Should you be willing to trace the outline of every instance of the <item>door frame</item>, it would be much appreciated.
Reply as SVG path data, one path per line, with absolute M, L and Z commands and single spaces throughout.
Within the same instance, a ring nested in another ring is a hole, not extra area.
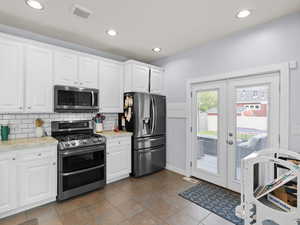
M 290 89 L 290 71 L 293 67 L 292 66 L 293 62 L 285 62 L 287 63 L 276 64 L 270 65 L 238 71 L 226 73 L 221 74 L 204 76 L 199 78 L 187 80 L 186 85 L 186 94 L 187 110 L 186 133 L 186 176 L 191 176 L 192 172 L 192 154 L 193 148 L 192 150 L 193 137 L 192 132 L 193 126 L 192 121 L 192 114 L 193 110 L 192 101 L 192 86 L 197 84 L 214 81 L 231 79 L 236 78 L 240 78 L 263 75 L 267 73 L 279 73 L 280 78 L 280 91 L 279 95 L 280 99 L 279 127 L 280 141 L 279 147 L 284 149 L 288 149 L 289 145 L 289 123 Z

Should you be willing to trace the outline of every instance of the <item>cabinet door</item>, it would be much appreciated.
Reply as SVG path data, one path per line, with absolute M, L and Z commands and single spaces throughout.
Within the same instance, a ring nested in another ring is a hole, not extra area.
M 52 156 L 47 158 L 43 158 L 30 161 L 25 160 L 19 163 L 17 167 L 17 179 L 19 183 L 18 186 L 20 190 L 20 206 L 23 206 L 34 203 L 51 198 L 56 196 L 55 192 L 56 184 L 56 168 L 55 161 Z
M 102 61 L 100 64 L 99 85 L 100 97 L 100 111 L 103 112 L 123 112 L 123 65 L 119 63 L 107 62 Z
M 26 112 L 51 112 L 53 107 L 52 108 L 53 90 L 53 75 L 52 52 L 47 49 L 30 46 L 27 46 L 25 54 L 25 80 Z
M 4 40 L 0 38 L 0 112 L 23 112 L 23 100 L 24 82 L 23 59 L 23 47 L 17 43 Z
M 148 66 L 138 65 L 140 64 L 134 64 L 132 70 L 132 91 L 141 92 L 148 92 L 149 90 L 149 70 Z
M 86 88 L 98 88 L 98 60 L 92 58 L 84 57 L 79 57 L 79 85 Z
M 65 52 L 55 52 L 54 57 L 54 68 L 55 84 L 62 85 L 72 86 L 76 86 L 79 85 L 78 76 L 77 56 L 74 54 L 69 53 Z
M 122 138 L 108 141 L 107 148 L 107 178 L 108 182 L 116 181 L 119 178 L 123 176 L 129 175 L 131 171 L 131 137 L 127 138 Z
M 150 85 L 150 92 L 152 93 L 159 94 L 163 94 L 163 74 L 161 70 L 151 68 Z
M 14 159 L 15 159 L 13 155 L 9 154 L 1 154 L 0 159 L 0 178 L 1 182 L 0 189 L 0 213 L 3 213 L 15 208 L 16 206 L 16 192 L 17 194 L 16 185 L 16 173 Z
M 107 157 L 107 177 L 108 181 L 113 180 L 117 178 L 130 173 L 129 171 L 129 167 L 128 162 L 129 162 L 128 151 L 117 151 L 119 152 L 109 153 L 109 155 Z

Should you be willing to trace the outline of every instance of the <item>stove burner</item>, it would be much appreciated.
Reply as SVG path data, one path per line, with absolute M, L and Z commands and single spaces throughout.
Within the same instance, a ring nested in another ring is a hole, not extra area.
M 58 136 L 55 138 L 59 140 L 57 141 L 64 142 L 68 141 L 79 140 L 90 139 L 96 136 L 96 135 L 79 134 L 74 134 L 76 135 L 64 135 Z
M 55 136 L 55 137 L 59 142 L 59 150 L 62 150 L 74 148 L 88 146 L 96 145 L 105 143 L 105 139 L 103 136 L 94 134 L 73 134 L 69 135 L 63 135 Z

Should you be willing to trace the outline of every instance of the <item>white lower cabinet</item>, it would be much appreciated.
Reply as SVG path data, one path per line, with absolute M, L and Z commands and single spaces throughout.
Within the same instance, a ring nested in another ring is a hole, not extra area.
M 53 169 L 56 164 L 56 162 L 54 166 L 53 158 L 51 157 L 42 159 L 38 159 L 30 161 L 25 160 L 25 161 L 19 163 L 17 167 L 17 173 L 19 176 L 18 180 L 20 189 L 20 205 L 25 206 L 31 204 L 50 198 L 55 195 L 55 188 L 53 184 L 55 180 L 56 176 L 55 170 Z
M 0 215 L 2 212 L 6 212 L 15 208 L 16 206 L 16 195 L 17 191 L 16 184 L 16 180 L 15 159 L 16 156 L 13 154 L 2 154 L 4 155 L 0 155 L 0 178 L 1 182 L 0 189 Z
M 10 153 L 0 153 L 0 177 L 1 181 L 0 190 L 0 218 L 15 214 L 17 213 L 55 200 L 57 193 L 57 154 L 56 145 L 52 146 L 28 149 L 23 149 L 12 154 Z
M 129 176 L 131 172 L 131 138 L 130 136 L 128 137 L 121 137 L 110 139 L 107 140 L 107 183 L 110 183 L 124 178 Z

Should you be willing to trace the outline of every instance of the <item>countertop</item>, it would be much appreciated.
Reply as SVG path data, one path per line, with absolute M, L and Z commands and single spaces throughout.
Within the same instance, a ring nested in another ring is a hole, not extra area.
M 48 145 L 54 145 L 58 143 L 59 142 L 55 139 L 51 137 L 44 137 L 40 138 L 28 138 L 16 139 L 5 141 L 0 141 L 0 151 L 11 150 L 20 150 L 26 148 L 43 146 Z
M 104 131 L 98 134 L 105 136 L 108 139 L 122 137 L 128 137 L 132 136 L 132 133 L 131 132 L 121 131 L 117 132 L 111 131 Z

